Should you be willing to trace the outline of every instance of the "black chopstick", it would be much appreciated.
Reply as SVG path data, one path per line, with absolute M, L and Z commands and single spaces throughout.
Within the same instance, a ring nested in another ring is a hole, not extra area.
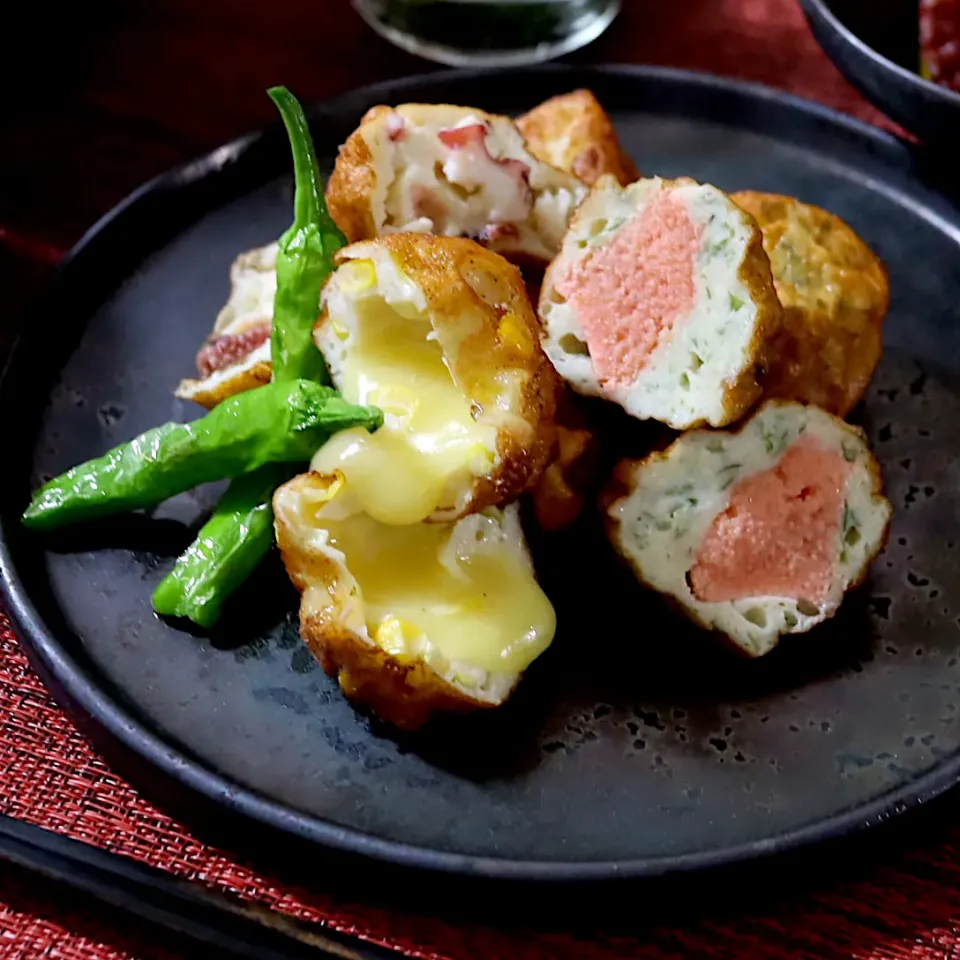
M 232 899 L 198 883 L 184 880 L 166 872 L 11 817 L 0 815 L 0 862 L 7 862 L 68 886 L 149 923 L 232 956 L 272 960 L 313 960 L 330 957 L 339 960 L 395 960 L 400 954 L 341 933 L 315 929 L 269 909 Z

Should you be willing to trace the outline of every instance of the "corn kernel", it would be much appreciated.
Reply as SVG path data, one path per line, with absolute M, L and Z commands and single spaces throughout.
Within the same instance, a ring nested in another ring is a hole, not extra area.
M 467 460 L 468 466 L 471 472 L 475 476 L 488 476 L 496 461 L 496 453 L 484 444 L 479 442 L 472 446 L 469 452 Z
M 525 323 L 514 313 L 508 312 L 501 319 L 499 325 L 499 334 L 503 343 L 514 350 L 522 356 L 530 356 L 533 352 L 534 346 L 531 334 Z
M 364 292 L 370 289 L 376 284 L 377 278 L 376 271 L 373 263 L 370 259 L 349 260 L 338 268 L 337 275 L 337 280 L 339 287 L 344 293 L 353 294 Z
M 327 503 L 336 497 L 346 482 L 344 474 L 340 470 L 336 470 L 331 474 L 326 474 L 319 478 L 320 483 L 306 486 L 303 493 L 303 498 L 313 506 L 318 506 Z
M 377 388 L 369 396 L 369 402 L 383 410 L 387 414 L 403 419 L 408 419 L 412 417 L 418 405 L 418 399 L 415 393 L 406 387 L 394 386 Z
M 415 653 L 413 647 L 417 640 L 422 636 L 422 632 L 413 624 L 395 617 L 389 617 L 381 622 L 373 631 L 373 639 L 384 651 L 395 657 L 402 659 L 408 659 L 414 657 Z

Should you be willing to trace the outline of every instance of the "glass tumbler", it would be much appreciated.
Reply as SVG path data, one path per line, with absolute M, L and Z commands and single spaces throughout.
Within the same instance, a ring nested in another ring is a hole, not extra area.
M 598 37 L 612 22 L 621 6 L 621 0 L 352 0 L 355 9 L 371 27 L 395 45 L 424 58 L 455 66 L 500 66 L 519 65 L 545 61 L 578 49 Z

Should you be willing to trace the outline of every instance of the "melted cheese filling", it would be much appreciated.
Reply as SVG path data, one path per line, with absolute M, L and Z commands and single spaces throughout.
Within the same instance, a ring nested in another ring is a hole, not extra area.
M 343 473 L 357 509 L 383 524 L 406 525 L 422 522 L 436 510 L 457 503 L 459 493 L 470 488 L 475 477 L 487 475 L 496 463 L 497 429 L 474 421 L 469 398 L 456 386 L 426 316 L 405 304 L 402 314 L 373 291 L 371 295 L 352 299 L 355 312 L 344 350 L 339 386 L 344 397 L 352 403 L 375 405 L 384 410 L 384 426 L 372 435 L 359 428 L 338 433 L 315 455 L 310 468 L 323 474 Z
M 328 532 L 327 545 L 342 554 L 344 566 L 352 574 L 361 590 L 366 627 L 372 640 L 388 652 L 401 658 L 423 658 L 432 646 L 451 664 L 459 664 L 493 673 L 519 674 L 551 644 L 556 626 L 556 615 L 550 602 L 538 584 L 528 561 L 494 516 L 473 515 L 455 524 L 420 524 L 404 527 L 382 524 L 363 514 L 340 519 L 317 518 L 313 521 Z

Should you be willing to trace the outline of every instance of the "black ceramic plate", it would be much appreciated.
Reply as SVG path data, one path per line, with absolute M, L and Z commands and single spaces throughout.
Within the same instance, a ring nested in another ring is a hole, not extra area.
M 228 267 L 238 252 L 275 238 L 292 217 L 288 146 L 279 127 L 229 146 L 144 188 L 91 232 L 67 265 L 53 300 L 33 314 L 2 386 L 5 435 L 2 571 L 7 600 L 31 657 L 61 702 L 103 743 L 115 743 L 194 794 L 305 840 L 394 862 L 463 873 L 534 879 L 597 879 L 678 871 L 750 858 L 861 828 L 928 799 L 954 783 L 960 772 L 960 223 L 959 209 L 927 185 L 909 148 L 881 132 L 770 90 L 668 70 L 546 68 L 520 74 L 440 74 L 360 91 L 314 110 L 314 132 L 326 165 L 366 108 L 381 101 L 449 101 L 515 113 L 554 93 L 589 85 L 612 111 L 624 142 L 644 171 L 670 176 L 686 174 L 721 186 L 787 192 L 834 211 L 852 224 L 890 265 L 892 295 L 883 364 L 859 417 L 876 445 L 896 512 L 891 538 L 866 587 L 830 625 L 756 663 L 732 659 L 641 595 L 598 536 L 581 533 L 539 551 L 543 581 L 556 602 L 562 627 L 553 649 L 532 668 L 513 701 L 495 714 L 445 720 L 417 737 L 397 739 L 352 710 L 298 641 L 293 594 L 274 564 L 243 592 L 229 622 L 213 639 L 192 636 L 155 619 L 150 593 L 215 497 L 212 488 L 177 498 L 153 513 L 76 531 L 54 543 L 22 532 L 17 519 L 34 483 L 166 419 L 199 413 L 171 397 L 228 291 Z

